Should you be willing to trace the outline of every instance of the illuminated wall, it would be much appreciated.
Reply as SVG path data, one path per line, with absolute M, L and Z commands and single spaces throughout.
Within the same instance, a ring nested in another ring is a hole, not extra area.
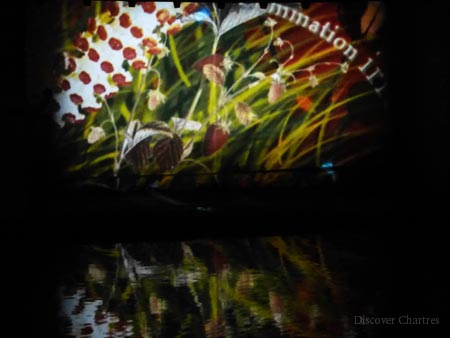
M 315 3 L 304 10 L 300 4 L 270 4 L 263 10 L 257 3 L 233 4 L 219 10 L 214 4 L 184 3 L 175 9 L 172 2 L 144 2 L 128 8 L 127 2 L 95 2 L 90 6 L 76 6 L 70 1 L 61 4 L 61 23 L 64 39 L 61 49 L 61 62 L 56 78 L 53 98 L 58 102 L 53 120 L 58 124 L 58 148 L 65 159 L 64 170 L 67 177 L 82 180 L 117 178 L 115 186 L 149 186 L 167 188 L 208 186 L 222 183 L 220 173 L 255 173 L 250 176 L 235 176 L 231 183 L 240 186 L 263 186 L 289 183 L 276 172 L 290 169 L 319 168 L 326 174 L 334 174 L 333 168 L 351 164 L 381 147 L 381 137 L 384 125 L 387 81 L 382 35 L 384 28 L 385 11 L 382 2 L 372 2 L 355 5 L 332 3 Z

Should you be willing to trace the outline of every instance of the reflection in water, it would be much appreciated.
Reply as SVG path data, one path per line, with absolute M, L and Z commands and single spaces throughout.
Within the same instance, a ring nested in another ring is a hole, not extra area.
M 202 240 L 186 242 L 133 244 L 118 244 L 108 247 L 98 247 L 88 246 L 80 248 L 80 271 L 75 272 L 61 288 L 61 324 L 65 337 L 91 337 L 95 338 L 118 337 L 210 337 L 351 337 L 341 293 L 326 263 L 326 258 L 322 249 L 317 243 L 296 238 L 269 237 L 256 239 L 213 241 Z

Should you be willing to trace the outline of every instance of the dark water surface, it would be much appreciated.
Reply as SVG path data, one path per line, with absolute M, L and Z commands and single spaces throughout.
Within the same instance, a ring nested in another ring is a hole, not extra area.
M 66 337 L 260 337 L 354 337 L 355 333 L 352 327 L 345 281 L 338 273 L 334 273 L 329 265 L 333 260 L 319 238 L 312 239 L 272 237 L 229 240 L 203 240 L 172 242 L 117 244 L 105 246 L 81 246 L 77 248 L 78 256 L 78 266 L 65 275 L 59 289 L 59 314 L 61 334 Z

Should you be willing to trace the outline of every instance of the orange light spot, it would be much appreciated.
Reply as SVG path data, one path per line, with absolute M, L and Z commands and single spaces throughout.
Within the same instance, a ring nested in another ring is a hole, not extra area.
M 313 103 L 310 99 L 309 97 L 305 96 L 298 96 L 296 100 L 299 107 L 305 111 L 309 111 L 312 107 Z

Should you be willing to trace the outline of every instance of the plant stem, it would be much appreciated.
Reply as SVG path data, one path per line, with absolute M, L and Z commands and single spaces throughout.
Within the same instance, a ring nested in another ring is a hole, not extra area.
M 214 40 L 213 46 L 212 49 L 211 54 L 215 54 L 216 53 L 219 40 L 219 36 L 216 36 Z
M 325 65 L 329 66 L 334 65 L 339 66 L 337 65 L 341 65 L 341 63 L 337 62 L 320 62 L 310 66 L 291 72 L 294 73 L 301 72 L 305 72 L 305 71 L 311 74 L 315 69 L 316 66 Z
M 242 80 L 248 76 L 264 57 L 269 51 L 270 44 L 272 43 L 273 37 L 274 35 L 273 28 L 271 28 L 271 32 L 268 44 L 267 45 L 264 49 L 263 53 L 261 55 L 240 78 L 236 80 L 230 88 L 226 91 L 225 95 L 228 96 L 233 89 L 238 85 L 240 84 Z
M 106 108 L 111 122 L 113 126 L 115 138 L 115 153 L 118 153 L 119 143 L 119 137 L 117 127 L 115 123 L 115 119 L 113 114 L 107 102 L 107 100 L 104 100 L 104 103 Z M 114 169 L 113 171 L 114 177 L 117 177 L 118 169 L 117 171 L 118 163 L 117 156 L 115 156 L 114 159 Z
M 283 67 L 291 60 L 294 58 L 295 52 L 294 47 L 290 41 L 286 40 L 284 40 L 283 43 L 288 44 L 288 45 L 290 48 L 290 55 L 288 59 L 284 61 L 281 65 Z
M 201 95 L 203 91 L 204 79 L 203 75 L 202 79 L 199 87 L 193 101 L 191 105 L 188 113 L 185 119 L 188 120 L 192 117 Z M 218 44 L 220 37 L 217 35 L 214 40 L 211 52 L 211 54 L 215 54 Z M 217 10 L 214 5 L 214 9 L 217 16 Z M 183 131 L 184 127 L 183 125 L 183 127 L 180 131 L 180 133 Z
M 122 143 L 122 147 L 119 159 L 116 163 L 114 170 L 114 176 L 117 177 L 120 169 L 121 164 L 123 161 L 125 155 L 126 147 L 125 148 L 126 143 L 125 141 L 128 136 L 132 137 L 132 135 L 128 135 L 128 130 L 131 122 L 133 121 L 133 117 L 136 111 L 138 104 L 143 92 L 146 80 L 147 75 L 149 74 L 152 69 L 152 63 L 154 59 L 154 55 L 151 55 L 148 61 L 147 67 L 141 83 L 140 84 L 136 98 L 132 109 L 130 115 L 127 125 L 125 129 L 125 133 L 124 142 Z M 160 73 L 156 71 L 158 75 Z M 158 85 L 159 88 L 159 82 Z
M 135 102 L 134 103 L 133 107 L 130 113 L 130 117 L 128 122 L 128 126 L 132 120 L 133 116 L 135 112 L 144 88 L 147 75 L 149 74 L 152 69 L 152 64 L 154 57 L 154 55 L 153 55 L 149 58 L 147 67 L 141 83 L 139 87 Z
M 188 113 L 186 117 L 186 120 L 189 120 L 192 116 L 197 105 L 200 97 L 202 93 L 203 89 L 204 81 L 204 79 L 203 76 L 198 90 L 195 96 Z

